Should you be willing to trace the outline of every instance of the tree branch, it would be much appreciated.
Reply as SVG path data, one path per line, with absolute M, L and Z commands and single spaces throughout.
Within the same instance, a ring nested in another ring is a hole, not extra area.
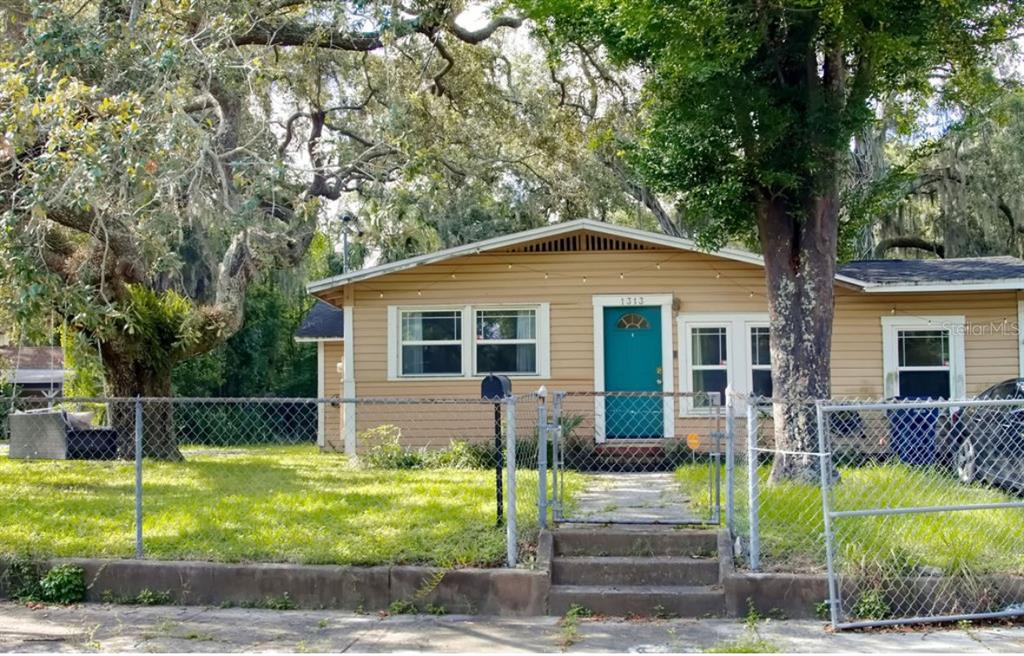
M 939 242 L 932 242 L 920 237 L 908 236 L 897 236 L 880 241 L 877 245 L 874 252 L 874 256 L 879 259 L 884 259 L 887 252 L 895 248 L 913 248 L 930 252 L 941 258 L 945 258 L 945 249 L 943 244 Z

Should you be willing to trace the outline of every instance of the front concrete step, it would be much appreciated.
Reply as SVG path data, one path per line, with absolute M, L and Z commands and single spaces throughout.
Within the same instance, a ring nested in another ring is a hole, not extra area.
M 554 615 L 564 615 L 574 603 L 597 614 L 613 616 L 625 616 L 629 615 L 695 617 L 720 616 L 725 614 L 725 593 L 720 587 L 680 586 L 590 586 L 552 585 L 549 594 L 549 614 Z
M 677 530 L 644 530 L 624 528 L 603 528 L 597 529 L 575 528 L 560 528 L 553 532 L 554 556 L 620 556 L 643 557 L 670 556 L 707 557 L 717 555 L 717 533 L 712 530 L 681 529 Z
M 579 585 L 602 586 L 614 585 L 645 586 L 655 585 L 666 586 L 701 586 L 719 583 L 719 563 L 717 559 L 707 558 L 700 559 L 683 556 L 636 557 L 632 556 L 578 556 L 572 557 L 560 556 L 554 558 L 551 565 L 552 585 Z

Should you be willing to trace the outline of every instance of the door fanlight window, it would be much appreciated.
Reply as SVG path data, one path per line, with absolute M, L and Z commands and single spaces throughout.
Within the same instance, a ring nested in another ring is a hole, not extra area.
M 631 330 L 638 329 L 643 330 L 650 329 L 650 324 L 645 317 L 637 313 L 630 312 L 622 315 L 617 322 L 616 327 L 621 330 Z

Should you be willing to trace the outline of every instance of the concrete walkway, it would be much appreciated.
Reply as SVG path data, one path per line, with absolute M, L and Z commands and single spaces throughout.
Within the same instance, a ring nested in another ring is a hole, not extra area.
M 679 483 L 672 472 L 618 472 L 587 474 L 588 486 L 575 497 L 573 519 L 612 523 L 618 521 L 641 522 L 690 522 L 696 520 L 687 499 L 683 494 Z
M 333 651 L 374 652 L 407 651 L 458 652 L 700 652 L 708 650 L 776 650 L 786 652 L 1015 652 L 1024 651 L 1024 625 L 1014 626 L 830 634 L 820 621 L 762 621 L 752 628 L 737 620 L 658 620 L 638 621 L 585 619 L 567 626 L 555 617 L 512 619 L 460 616 L 392 616 L 362 615 L 333 611 L 284 611 L 182 607 L 135 607 L 96 605 L 32 610 L 22 605 L 0 603 L 0 652 L 110 651 L 115 652 L 232 652 L 247 651 L 322 652 Z

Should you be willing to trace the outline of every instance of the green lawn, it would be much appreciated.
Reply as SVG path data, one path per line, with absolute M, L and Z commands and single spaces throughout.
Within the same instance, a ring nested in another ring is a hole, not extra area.
M 185 463 L 144 463 L 145 552 L 149 558 L 354 564 L 425 563 L 444 565 L 497 565 L 505 560 L 504 528 L 495 527 L 494 470 L 443 469 L 409 470 L 374 470 L 354 468 L 343 455 L 321 453 L 313 446 L 269 446 L 185 451 Z M 21 461 L 0 457 L 0 553 L 9 556 L 130 556 L 133 552 L 134 472 L 132 463 Z M 527 543 L 535 539 L 537 522 L 537 471 L 522 471 L 517 478 L 521 539 Z M 579 486 L 578 477 L 567 481 L 569 491 Z
M 833 520 L 840 571 L 851 572 L 869 569 L 890 571 L 926 567 L 934 568 L 946 574 L 999 572 L 1024 574 L 1024 509 L 994 510 L 898 515 L 879 517 L 846 517 Z M 895 463 L 840 468 L 841 481 L 834 488 L 834 510 L 846 510 L 885 507 L 960 505 L 1015 501 L 1019 498 L 982 484 L 964 486 L 942 469 L 915 467 Z M 762 558 L 763 568 L 796 570 L 823 569 L 825 564 L 821 496 L 817 485 L 793 484 L 767 485 L 769 468 L 759 467 Z M 707 486 L 707 466 L 683 466 L 676 471 L 677 478 L 698 504 L 706 502 L 706 495 L 696 494 Z M 747 535 L 746 469 L 737 468 L 736 526 Z

